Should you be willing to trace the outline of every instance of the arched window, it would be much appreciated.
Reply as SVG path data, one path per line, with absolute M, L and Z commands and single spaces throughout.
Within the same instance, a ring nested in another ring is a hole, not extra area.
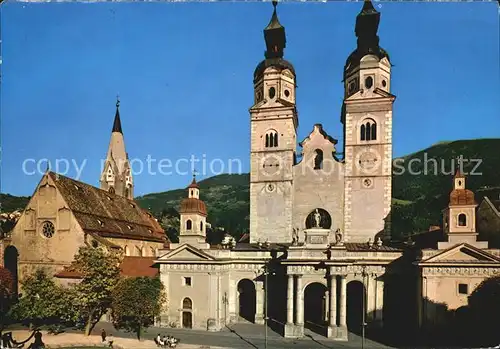
M 273 131 L 268 131 L 265 136 L 265 146 L 266 148 L 273 147 L 278 147 L 278 134 L 276 131 L 272 130 Z
M 190 298 L 185 298 L 183 299 L 182 308 L 184 309 L 188 309 L 188 310 L 192 309 L 192 302 Z
M 203 232 L 203 221 L 200 221 L 200 231 Z
M 376 122 L 370 119 L 363 123 L 360 128 L 360 140 L 363 141 L 372 141 L 377 139 L 377 127 Z
M 316 154 L 314 162 L 314 169 L 317 170 L 324 168 L 323 167 L 323 152 L 321 149 L 317 149 L 315 150 Z
M 466 226 L 467 224 L 467 218 L 465 214 L 463 213 L 462 213 L 458 215 L 458 225 L 461 226 Z
M 186 223 L 186 230 L 191 230 L 192 228 L 192 222 L 191 220 L 187 220 Z
M 110 194 L 115 194 L 115 190 L 114 187 L 110 187 L 108 190 Z

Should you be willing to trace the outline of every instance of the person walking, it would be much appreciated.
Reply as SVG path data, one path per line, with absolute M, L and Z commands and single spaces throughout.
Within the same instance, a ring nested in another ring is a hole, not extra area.
M 101 332 L 102 343 L 104 343 L 106 340 L 107 335 L 105 330 L 103 328 Z

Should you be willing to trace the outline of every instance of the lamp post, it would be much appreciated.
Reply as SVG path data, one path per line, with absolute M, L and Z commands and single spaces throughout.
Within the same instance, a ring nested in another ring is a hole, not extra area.
M 363 287 L 362 294 L 362 330 L 362 344 L 361 348 L 364 349 L 365 341 L 365 334 L 366 318 L 365 320 L 366 312 L 366 303 L 365 305 L 366 300 L 367 292 L 365 288 L 365 278 L 367 274 L 366 271 L 366 265 L 362 265 L 362 273 L 361 271 L 362 279 L 362 283 Z
M 226 327 L 227 323 L 227 307 L 228 303 L 227 292 L 224 292 L 224 294 L 222 298 L 222 301 L 224 305 L 224 324 Z

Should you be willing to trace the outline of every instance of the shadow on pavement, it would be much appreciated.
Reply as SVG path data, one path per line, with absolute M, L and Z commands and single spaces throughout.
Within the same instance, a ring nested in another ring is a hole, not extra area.
M 226 325 L 226 327 L 229 331 L 237 336 L 242 340 L 256 349 L 258 349 L 258 347 L 254 344 L 240 335 L 240 334 L 230 327 Z

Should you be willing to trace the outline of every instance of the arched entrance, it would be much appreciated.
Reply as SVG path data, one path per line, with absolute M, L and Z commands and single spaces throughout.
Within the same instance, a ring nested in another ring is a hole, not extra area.
M 237 286 L 238 292 L 239 312 L 239 316 L 244 319 L 250 322 L 255 322 L 256 302 L 256 291 L 254 282 L 248 279 L 242 279 Z
M 184 298 L 182 305 L 182 327 L 191 329 L 193 320 L 192 313 L 192 302 L 190 298 Z
M 322 329 L 327 325 L 326 320 L 327 307 L 326 286 L 318 282 L 314 282 L 306 286 L 304 293 L 304 325 L 308 328 L 314 331 L 323 333 Z
M 362 326 L 363 320 L 363 312 L 366 307 L 366 292 L 363 283 L 359 281 L 352 281 L 347 284 L 347 326 L 349 331 L 356 333 L 361 333 Z
M 13 278 L 14 282 L 14 294 L 17 294 L 18 290 L 18 258 L 19 256 L 17 248 L 11 245 L 7 247 L 6 248 L 4 252 L 4 264 L 5 268 L 9 270 Z

